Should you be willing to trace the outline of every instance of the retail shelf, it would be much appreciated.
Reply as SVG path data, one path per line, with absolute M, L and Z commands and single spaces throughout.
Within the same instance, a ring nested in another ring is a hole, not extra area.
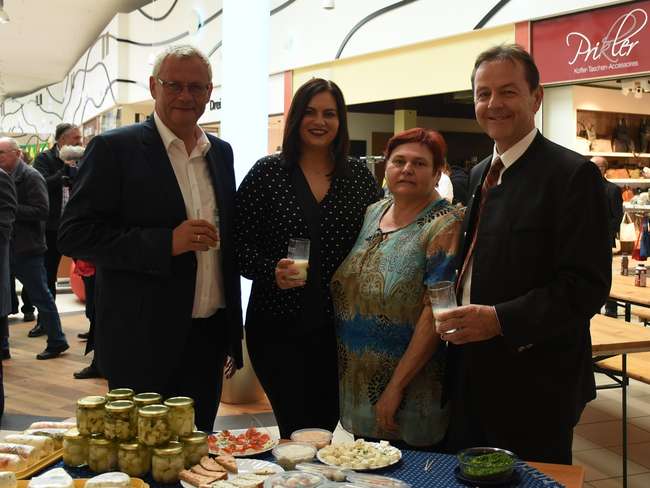
M 590 157 L 598 156 L 605 157 L 631 158 L 650 158 L 650 153 L 639 153 L 617 152 L 587 152 L 583 155 Z
M 609 181 L 616 184 L 623 185 L 646 185 L 650 186 L 650 179 L 638 178 L 632 179 L 634 178 L 622 179 L 609 179 L 608 177 L 608 181 Z

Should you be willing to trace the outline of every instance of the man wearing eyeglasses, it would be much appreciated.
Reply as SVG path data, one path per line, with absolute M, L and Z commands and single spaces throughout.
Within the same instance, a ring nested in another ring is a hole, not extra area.
M 210 62 L 201 52 L 190 46 L 169 47 L 157 58 L 149 83 L 156 110 L 145 122 L 117 129 L 95 137 L 86 150 L 73 194 L 64 213 L 59 234 L 59 243 L 66 254 L 96 263 L 96 350 L 100 369 L 108 379 L 109 388 L 129 387 L 139 392 L 156 391 L 166 397 L 182 395 L 195 399 L 196 425 L 201 430 L 212 429 L 220 397 L 222 375 L 227 356 L 231 356 L 240 367 L 242 329 L 240 288 L 231 239 L 232 208 L 235 186 L 232 151 L 229 144 L 204 132 L 197 124 L 212 91 Z

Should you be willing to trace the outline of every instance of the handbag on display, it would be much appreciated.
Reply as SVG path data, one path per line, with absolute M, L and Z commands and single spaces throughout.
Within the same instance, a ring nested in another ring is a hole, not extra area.
M 637 241 L 637 237 L 635 228 L 634 224 L 632 220 L 626 212 L 620 227 L 620 232 L 619 230 L 621 248 L 621 252 L 626 253 L 631 253 L 634 249 Z
M 650 231 L 648 219 L 647 217 L 644 217 L 642 223 L 640 235 L 639 254 L 640 260 L 645 261 L 650 254 Z

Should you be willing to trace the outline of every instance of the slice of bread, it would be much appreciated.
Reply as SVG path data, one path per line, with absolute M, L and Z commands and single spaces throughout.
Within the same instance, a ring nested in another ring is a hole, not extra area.
M 217 480 L 216 476 L 212 477 L 204 476 L 193 472 L 188 470 L 182 470 L 179 474 L 179 478 L 189 483 L 197 488 L 204 484 L 208 484 L 212 483 Z
M 191 467 L 191 471 L 198 474 L 203 476 L 216 478 L 217 480 L 226 478 L 227 474 L 223 469 L 220 471 L 214 471 L 208 470 L 204 468 L 199 464 Z
M 212 458 L 208 456 L 201 457 L 200 463 L 201 467 L 209 471 L 221 472 L 225 472 L 225 468 L 223 467 Z
M 237 465 L 236 460 L 233 455 L 223 454 L 216 457 L 214 460 L 229 472 L 232 473 L 238 473 Z

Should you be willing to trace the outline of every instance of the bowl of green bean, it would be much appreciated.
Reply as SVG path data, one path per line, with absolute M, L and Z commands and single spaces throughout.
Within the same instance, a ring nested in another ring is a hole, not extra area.
M 459 470 L 462 477 L 468 480 L 480 482 L 494 482 L 507 481 L 512 477 L 517 457 L 511 452 L 503 449 L 488 447 L 474 447 L 462 451 L 457 454 L 457 458 L 459 463 Z

